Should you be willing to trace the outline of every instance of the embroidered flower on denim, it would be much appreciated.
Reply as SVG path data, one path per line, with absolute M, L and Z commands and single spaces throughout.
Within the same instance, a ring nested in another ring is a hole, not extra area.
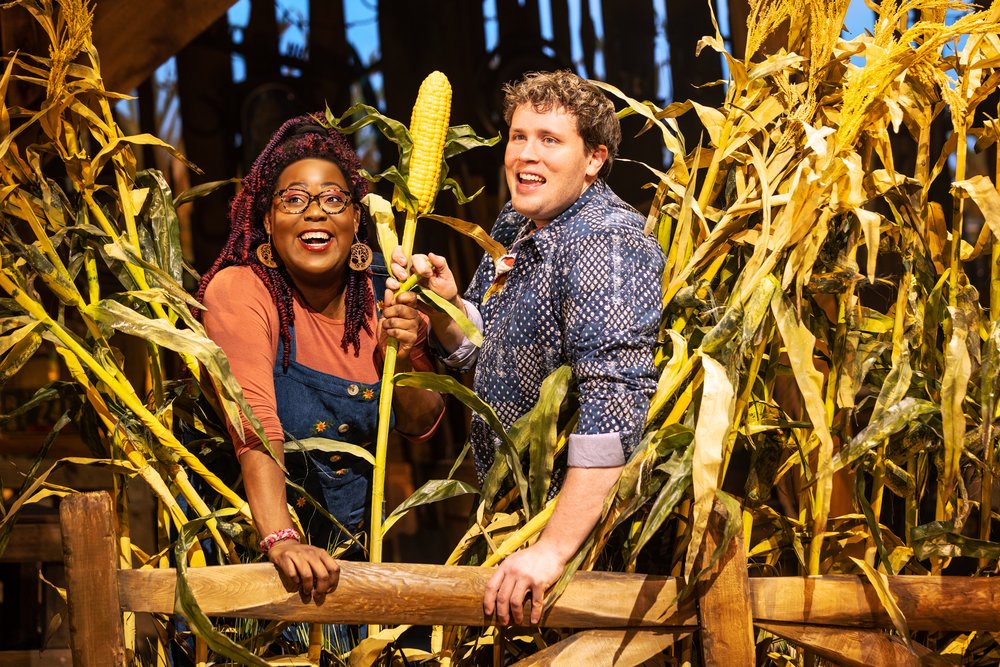
M 296 506 L 300 508 L 305 506 L 307 501 L 306 501 L 305 497 L 301 496 L 299 496 L 296 500 Z
M 372 388 L 365 388 L 362 393 L 363 400 L 372 400 L 374 396 L 374 392 Z
M 326 430 L 328 426 L 326 422 L 321 420 L 322 421 L 317 421 L 313 428 L 315 433 L 321 433 Z

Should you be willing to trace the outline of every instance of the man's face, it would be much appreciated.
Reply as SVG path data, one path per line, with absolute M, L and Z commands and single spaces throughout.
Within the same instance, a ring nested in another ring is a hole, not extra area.
M 591 152 L 587 150 L 577 128 L 576 117 L 562 108 L 554 108 L 546 112 L 535 111 L 528 103 L 516 108 L 512 116 L 509 136 L 505 153 L 505 172 L 514 210 L 535 222 L 538 227 L 546 225 L 573 204 L 595 179 L 607 157 L 607 148 L 601 145 Z

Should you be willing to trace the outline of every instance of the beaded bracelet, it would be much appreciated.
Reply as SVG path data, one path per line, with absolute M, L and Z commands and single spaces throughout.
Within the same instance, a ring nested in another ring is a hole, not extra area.
M 260 549 L 263 553 L 267 553 L 276 543 L 288 540 L 293 540 L 297 542 L 301 542 L 301 536 L 294 528 L 284 528 L 273 532 L 264 537 L 259 544 Z

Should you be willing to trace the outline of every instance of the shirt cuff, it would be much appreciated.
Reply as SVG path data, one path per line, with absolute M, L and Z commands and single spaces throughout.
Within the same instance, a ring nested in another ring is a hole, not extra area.
M 466 337 L 464 337 L 459 347 L 447 356 L 442 356 L 441 361 L 449 367 L 461 370 L 467 370 L 471 368 L 478 358 L 479 348 Z M 463 298 L 467 318 L 481 331 L 483 330 L 483 319 L 476 306 Z M 435 340 L 435 346 L 442 351 L 439 345 Z
M 567 445 L 568 449 L 567 463 L 569 467 L 590 468 L 606 468 L 622 466 L 626 463 L 619 433 L 614 433 L 588 434 L 570 434 Z

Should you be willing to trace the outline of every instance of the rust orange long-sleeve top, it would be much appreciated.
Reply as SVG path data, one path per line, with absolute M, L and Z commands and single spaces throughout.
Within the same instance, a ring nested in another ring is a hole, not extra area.
M 284 442 L 284 434 L 278 417 L 273 377 L 280 334 L 280 324 L 277 310 L 265 286 L 248 266 L 232 266 L 222 270 L 213 278 L 205 292 L 203 321 L 207 334 L 227 355 L 233 375 L 242 388 L 246 399 L 260 423 L 270 443 L 275 444 Z M 351 347 L 345 352 L 341 345 L 345 322 L 326 317 L 308 307 L 296 294 L 293 299 L 296 362 L 318 371 L 365 384 L 372 384 L 379 379 L 382 356 L 376 337 L 360 331 L 360 354 L 356 357 Z M 410 356 L 414 370 L 430 371 L 435 369 L 427 353 L 426 323 Z M 243 425 L 246 440 L 241 440 L 230 425 L 230 433 L 236 446 L 237 456 L 261 444 L 244 418 Z M 424 435 L 406 437 L 419 441 L 430 436 L 437 424 Z

